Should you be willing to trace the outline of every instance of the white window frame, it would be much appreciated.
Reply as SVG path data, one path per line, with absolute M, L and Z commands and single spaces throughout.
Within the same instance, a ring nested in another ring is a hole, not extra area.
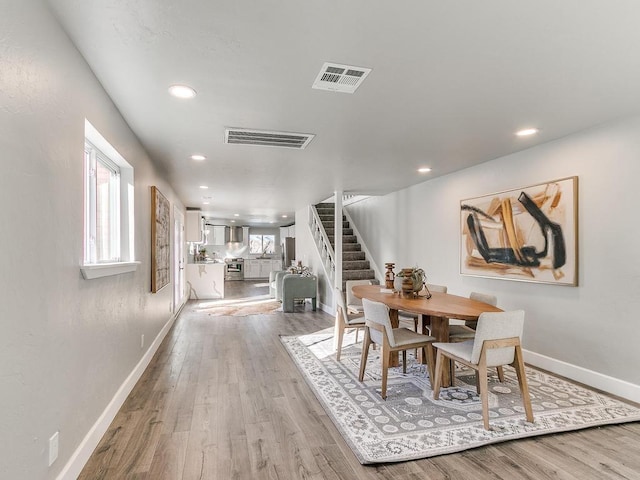
M 249 237 L 249 246 L 251 246 L 251 237 L 260 237 L 261 251 L 259 252 L 249 251 L 250 254 L 274 254 L 275 252 L 275 235 L 273 234 L 250 234 Z M 268 252 L 265 252 L 264 239 L 265 236 L 268 236 L 273 237 L 272 251 Z
M 81 269 L 84 279 L 91 279 L 131 272 L 135 271 L 140 263 L 134 259 L 134 187 L 133 168 L 86 119 L 85 121 L 85 153 L 84 178 L 85 184 L 84 209 L 85 213 L 84 242 L 84 251 Z M 111 229 L 112 236 L 111 240 L 113 247 L 110 253 L 111 259 L 107 261 L 98 262 L 95 247 L 96 221 L 95 207 L 96 203 L 95 170 L 98 161 L 112 172 L 112 181 L 117 182 L 111 190 L 109 201 L 112 205 L 110 221 L 116 224 L 116 228 Z

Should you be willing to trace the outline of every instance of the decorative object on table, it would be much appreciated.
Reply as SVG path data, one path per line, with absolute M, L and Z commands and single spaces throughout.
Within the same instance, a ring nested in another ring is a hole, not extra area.
M 394 289 L 403 295 L 408 297 L 417 295 L 423 288 L 426 283 L 426 276 L 424 270 L 417 267 L 411 268 L 403 268 L 400 272 L 395 275 L 394 285 Z M 427 298 L 431 298 L 431 294 L 427 289 L 428 294 Z
M 151 190 L 151 203 L 152 207 L 151 216 L 151 236 L 152 240 L 151 251 L 151 290 L 154 294 L 169 283 L 170 275 L 170 205 L 168 201 L 156 187 L 152 185 Z
M 461 231 L 460 273 L 465 275 L 564 285 L 577 286 L 578 218 L 578 177 L 574 176 L 541 184 L 463 200 L 460 207 Z
M 300 260 L 297 264 L 292 266 L 288 268 L 288 272 L 293 274 L 297 274 L 305 277 L 309 277 L 313 275 L 311 271 L 308 266 L 303 266 L 301 261 Z
M 381 350 L 370 350 L 363 384 L 358 382 L 361 354 L 361 343 L 355 343 L 355 332 L 345 333 L 340 363 L 335 360 L 333 326 L 322 331 L 300 336 L 282 336 L 281 340 L 297 368 L 361 464 L 398 462 L 442 455 L 505 441 L 517 441 L 524 438 L 582 429 L 602 425 L 640 421 L 640 407 L 541 371 L 525 367 L 535 419 L 533 424 L 525 421 L 516 374 L 512 368 L 505 371 L 506 381 L 502 384 L 491 371 L 488 379 L 492 431 L 483 429 L 482 403 L 476 391 L 474 370 L 457 369 L 455 386 L 441 390 L 439 401 L 434 400 L 425 365 L 415 362 L 413 354 L 408 354 L 407 374 L 402 375 L 402 366 L 389 368 L 387 400 L 380 398 L 382 367 L 380 360 Z
M 393 271 L 394 267 L 395 267 L 395 263 L 385 263 L 386 272 L 385 273 L 385 288 L 389 289 L 393 289 L 394 287 L 394 283 L 395 275 Z

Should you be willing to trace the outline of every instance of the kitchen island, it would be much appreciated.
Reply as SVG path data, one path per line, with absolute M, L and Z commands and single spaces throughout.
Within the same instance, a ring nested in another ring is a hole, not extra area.
M 186 264 L 186 275 L 187 287 L 189 290 L 189 298 L 198 300 L 203 299 L 220 299 L 224 298 L 224 281 L 225 267 L 224 263 L 211 261 L 190 263 Z

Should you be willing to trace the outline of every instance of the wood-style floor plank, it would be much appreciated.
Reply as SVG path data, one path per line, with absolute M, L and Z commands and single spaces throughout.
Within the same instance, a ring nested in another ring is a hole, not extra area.
M 278 336 L 309 333 L 332 326 L 333 318 L 319 311 L 312 312 L 309 305 L 297 306 L 294 314 L 255 315 L 244 317 L 218 317 L 199 312 L 197 303 L 191 301 L 178 319 L 86 465 L 79 478 L 83 480 L 231 480 L 419 480 L 562 480 L 605 479 L 640 480 L 640 423 L 617 425 L 502 443 L 459 453 L 404 463 L 364 466 L 359 463 L 289 357 Z M 266 294 L 265 282 L 227 282 L 227 298 Z

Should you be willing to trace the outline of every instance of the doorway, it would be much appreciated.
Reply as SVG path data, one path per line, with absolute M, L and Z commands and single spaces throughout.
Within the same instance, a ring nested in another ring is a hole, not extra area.
M 184 215 L 178 208 L 174 206 L 174 274 L 173 311 L 174 315 L 178 313 L 182 306 L 185 293 L 185 282 L 184 229 Z

